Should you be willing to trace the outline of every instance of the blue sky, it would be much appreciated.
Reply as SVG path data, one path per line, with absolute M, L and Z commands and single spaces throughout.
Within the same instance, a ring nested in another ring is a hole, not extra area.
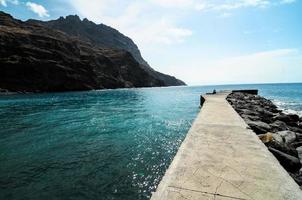
M 78 14 L 81 18 L 85 17 L 97 23 L 104 23 L 113 27 L 130 37 L 138 44 L 143 56 L 154 69 L 176 76 L 191 85 L 218 84 L 250 83 L 287 82 L 302 82 L 302 0 L 159 0 L 47 0 L 0 0 L 0 9 L 9 13 L 16 17 L 24 20 L 31 18 L 46 20 L 53 19 L 71 14 Z

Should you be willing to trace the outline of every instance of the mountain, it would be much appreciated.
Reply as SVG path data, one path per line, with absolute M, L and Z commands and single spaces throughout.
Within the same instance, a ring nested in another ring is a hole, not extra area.
M 32 19 L 27 21 L 27 22 L 40 24 L 45 26 L 49 28 L 59 30 L 73 36 L 75 36 L 83 40 L 87 41 L 97 46 L 105 48 L 110 48 L 123 49 L 131 53 L 136 60 L 141 64 L 145 66 L 149 67 L 148 63 L 143 59 L 139 50 L 136 44 L 128 37 L 124 35 L 118 31 L 110 27 L 103 24 L 98 25 L 90 21 L 86 18 L 82 20 L 76 15 L 70 15 L 65 17 L 61 17 L 57 20 L 45 21 L 34 20 Z
M 171 76 L 165 75 L 155 71 L 147 65 L 145 65 L 137 47 L 130 39 L 109 27 L 106 28 L 114 33 L 110 34 L 107 32 L 102 46 L 99 38 L 99 43 L 93 40 L 88 39 L 83 36 L 72 34 L 51 26 L 39 21 L 31 20 L 25 22 L 15 19 L 8 14 L 0 11 L 0 88 L 4 90 L 23 92 L 41 92 L 64 91 L 89 90 L 94 89 L 132 87 L 148 87 L 178 85 L 183 85 L 184 83 Z M 91 24 L 91 26 L 106 27 L 105 25 L 96 25 L 86 19 L 82 21 L 78 18 L 74 16 L 59 19 L 56 21 L 70 21 L 77 20 L 79 23 L 78 28 L 74 27 L 74 31 L 82 32 L 86 28 L 83 24 Z M 111 40 L 112 46 L 108 46 Z M 139 61 L 138 55 L 142 60 Z M 118 45 L 124 45 L 124 48 Z M 57 20 L 48 22 L 52 23 Z
M 104 48 L 109 48 L 122 49 L 127 51 L 131 53 L 134 58 L 140 63 L 142 68 L 146 70 L 150 75 L 164 82 L 166 86 L 185 85 L 185 83 L 173 77 L 156 71 L 151 68 L 147 62 L 143 59 L 139 50 L 136 44 L 128 37 L 124 35 L 118 31 L 110 27 L 103 24 L 96 24 L 86 18 L 82 20 L 76 15 L 70 15 L 66 17 L 61 17 L 56 20 L 46 21 L 32 20 L 28 20 L 28 22 L 43 25 L 49 28 L 58 30 L 86 41 L 90 42 L 94 45 Z

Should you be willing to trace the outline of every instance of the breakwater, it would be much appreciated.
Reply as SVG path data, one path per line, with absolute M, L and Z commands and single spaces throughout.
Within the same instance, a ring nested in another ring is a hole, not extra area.
M 216 94 L 203 96 L 204 103 L 202 108 L 186 137 L 173 161 L 151 199 L 153 200 L 188 199 L 267 199 L 265 200 L 291 199 L 295 200 L 301 198 L 302 193 L 298 186 L 279 163 L 275 157 L 271 154 L 257 136 L 226 100 L 229 93 L 225 92 Z
M 280 110 L 269 100 L 257 95 L 240 92 L 230 94 L 227 99 L 233 107 L 240 115 L 250 127 L 258 136 L 268 148 L 271 153 L 277 158 L 280 163 L 300 186 L 302 185 L 302 175 L 301 171 L 302 155 L 302 120 L 297 114 L 287 114 Z

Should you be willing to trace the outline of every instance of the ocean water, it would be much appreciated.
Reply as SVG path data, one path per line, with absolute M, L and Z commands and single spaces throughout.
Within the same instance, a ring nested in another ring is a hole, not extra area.
M 272 100 L 287 112 L 302 113 L 302 84 L 268 84 L 266 85 L 241 85 L 190 87 L 151 88 L 111 90 L 80 92 L 0 96 L 0 199 L 36 200 L 45 199 L 115 199 L 120 200 L 149 199 L 173 158 L 191 125 L 199 111 L 199 94 L 214 90 L 255 88 L 260 89 L 260 94 Z

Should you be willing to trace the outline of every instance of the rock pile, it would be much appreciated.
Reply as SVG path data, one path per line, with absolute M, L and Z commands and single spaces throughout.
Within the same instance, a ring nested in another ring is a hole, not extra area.
M 245 93 L 232 93 L 226 98 L 229 102 L 251 128 L 255 132 L 268 148 L 271 153 L 277 158 L 280 163 L 288 172 L 301 187 L 302 185 L 302 119 L 298 115 L 292 114 L 286 114 L 280 110 L 269 100 L 257 95 L 253 95 Z

